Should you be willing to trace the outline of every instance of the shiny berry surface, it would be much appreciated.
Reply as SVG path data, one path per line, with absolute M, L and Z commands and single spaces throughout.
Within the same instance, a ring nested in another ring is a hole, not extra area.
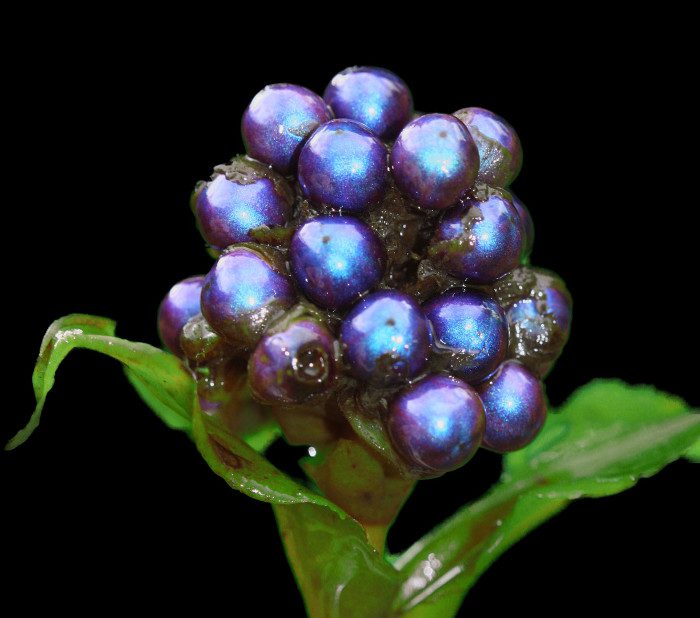
M 427 114 L 412 121 L 402 130 L 392 148 L 390 159 L 392 173 L 397 186 L 406 195 L 417 202 L 420 206 L 431 209 L 445 209 L 455 204 L 459 199 L 473 184 L 476 179 L 479 167 L 479 158 L 476 146 L 464 124 L 451 115 L 441 114 Z
M 357 303 L 346 317 L 340 329 L 345 358 L 353 375 L 360 379 L 379 385 L 399 384 L 419 374 L 426 365 L 430 347 L 430 339 L 428 327 L 423 311 L 411 296 L 395 291 L 387 290 L 373 293 Z
M 436 373 L 426 377 L 399 393 L 388 406 L 387 427 L 394 446 L 409 464 L 422 470 L 422 476 L 436 476 L 462 466 L 472 457 L 480 445 L 485 429 L 484 409 L 481 400 L 473 388 L 456 378 Z
M 476 144 L 479 154 L 480 163 L 477 181 L 495 187 L 508 187 L 519 174 L 522 163 L 522 149 L 519 137 L 511 125 L 498 115 L 488 110 L 477 107 L 470 107 L 457 111 L 454 115 L 465 124 Z
M 528 209 L 520 199 L 511 192 L 510 195 L 512 203 L 518 213 L 521 224 L 524 237 L 523 238 L 522 259 L 528 259 L 533 249 L 535 234 L 534 223 L 531 215 Z
M 243 114 L 242 125 L 242 133 L 247 152 L 253 158 L 268 164 L 283 174 L 289 174 L 295 171 L 298 157 L 302 147 L 306 140 L 317 127 L 332 118 L 330 111 L 321 97 L 305 87 L 289 84 L 274 84 L 266 87 L 255 96 Z
M 234 243 L 249 242 L 253 240 L 250 234 L 251 230 L 265 226 L 269 227 L 282 226 L 287 222 L 291 214 L 292 197 L 277 190 L 275 183 L 268 178 L 258 178 L 246 183 L 237 182 L 227 179 L 225 175 L 219 174 L 212 180 L 199 188 L 195 201 L 196 214 L 199 226 L 206 241 L 214 248 L 222 249 Z
M 231 342 L 248 347 L 256 343 L 271 320 L 295 301 L 296 295 L 290 278 L 285 274 L 283 260 L 271 250 L 264 254 L 245 246 L 238 246 L 220 256 L 206 277 L 202 291 L 201 302 L 202 313 L 214 331 Z
M 376 135 L 386 141 L 394 139 L 411 118 L 413 113 L 412 97 L 407 86 L 398 76 L 387 70 L 374 67 L 350 67 L 337 74 L 331 81 L 324 93 L 324 99 L 332 109 L 337 118 L 347 118 L 363 123 Z
M 476 283 L 489 283 L 508 273 L 519 265 L 523 246 L 523 232 L 518 213 L 506 193 L 479 185 L 479 189 L 462 204 L 445 213 L 431 241 L 429 252 L 431 259 L 445 269 L 448 274 L 463 280 Z
M 523 365 L 515 361 L 506 361 L 491 378 L 476 387 L 483 403 L 486 419 L 486 428 L 482 443 L 486 448 L 501 453 L 517 450 L 532 442 L 541 429 L 546 419 L 546 403 L 542 383 Z
M 283 329 L 265 335 L 257 345 L 248 363 L 248 378 L 252 393 L 260 402 L 276 404 L 301 404 L 313 395 L 319 394 L 329 389 L 332 385 L 336 375 L 336 347 L 334 338 L 327 328 L 318 322 L 308 319 L 302 319 L 291 322 Z
M 475 291 L 451 291 L 431 300 L 424 307 L 425 313 L 433 329 L 435 351 L 444 358 L 444 362 L 451 373 L 471 383 L 481 381 L 492 373 L 505 358 L 508 350 L 508 329 L 506 317 L 502 308 L 494 299 L 481 292 Z
M 351 213 L 364 210 L 378 203 L 383 197 L 387 187 L 387 150 L 383 143 L 364 126 L 353 120 L 332 120 L 317 129 L 302 148 L 298 166 L 298 179 L 302 192 L 312 203 Z
M 335 309 L 347 306 L 358 299 L 360 295 L 372 289 L 381 280 L 386 262 L 385 249 L 371 228 L 354 217 L 320 216 L 305 222 L 295 233 L 291 241 L 290 252 L 291 271 L 297 283 L 307 298 L 321 307 Z
M 181 332 L 186 323 L 200 312 L 200 296 L 204 280 L 204 276 L 195 276 L 186 279 L 174 285 L 162 301 L 158 311 L 158 328 L 160 337 L 165 346 L 174 354 L 182 356 L 183 352 L 179 341 Z

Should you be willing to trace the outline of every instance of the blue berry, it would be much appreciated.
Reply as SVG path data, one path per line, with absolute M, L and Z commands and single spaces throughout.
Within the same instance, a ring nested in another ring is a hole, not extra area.
M 404 382 L 420 373 L 426 365 L 430 348 L 430 337 L 427 323 L 421 307 L 408 295 L 392 290 L 374 292 L 360 301 L 346 317 L 341 327 L 341 339 L 351 372 L 358 378 L 379 386 L 387 386 Z
M 506 356 L 508 349 L 508 331 L 507 322 L 503 310 L 496 301 L 482 292 L 474 291 L 451 291 L 433 299 L 424 306 L 425 313 L 433 329 L 434 339 L 434 349 L 443 356 L 446 368 L 459 377 L 471 383 L 480 381 L 493 373 Z
M 479 158 L 476 146 L 464 124 L 451 115 L 441 114 L 427 114 L 412 121 L 402 130 L 393 146 L 390 159 L 392 173 L 397 186 L 403 193 L 423 207 L 431 209 L 445 209 L 455 204 L 474 183 L 479 169 Z
M 480 184 L 478 190 L 462 204 L 445 213 L 432 239 L 429 254 L 432 260 L 449 274 L 460 279 L 475 283 L 491 283 L 519 265 L 523 244 L 523 231 L 519 216 L 507 193 Z
M 290 216 L 294 195 L 284 179 L 265 169 L 256 162 L 239 157 L 228 166 L 221 166 L 217 168 L 210 182 L 200 184 L 195 191 L 194 200 L 195 211 L 200 229 L 206 241 L 213 247 L 220 250 L 232 244 L 253 241 L 250 232 L 256 228 L 282 226 L 287 222 Z
M 491 378 L 476 387 L 483 403 L 486 419 L 486 428 L 482 443 L 486 448 L 501 453 L 510 452 L 522 448 L 534 440 L 546 420 L 546 403 L 542 383 L 526 368 L 518 362 L 510 360 L 505 362 Z
M 308 89 L 300 86 L 288 84 L 274 84 L 266 87 L 255 96 L 243 114 L 242 132 L 247 152 L 253 158 L 268 164 L 283 174 L 289 174 L 294 172 L 301 149 L 306 140 L 319 125 L 330 120 L 332 116 L 323 99 Z
M 180 344 L 180 334 L 186 323 L 200 312 L 200 296 L 204 280 L 204 276 L 195 276 L 186 279 L 174 285 L 170 290 L 161 303 L 158 312 L 158 328 L 161 340 L 172 353 L 178 356 L 183 356 L 183 351 Z
M 360 295 L 372 289 L 381 279 L 386 263 L 386 254 L 383 246 L 372 230 L 367 225 L 352 217 L 319 216 L 306 222 L 295 232 L 290 245 L 291 271 L 297 283 L 307 298 L 323 308 L 334 309 L 345 307 L 358 299 Z
M 479 153 L 480 163 L 477 181 L 493 187 L 506 187 L 514 181 L 520 171 L 522 163 L 522 149 L 519 137 L 511 125 L 498 115 L 485 109 L 477 107 L 471 107 L 457 111 L 454 115 L 465 124 L 476 144 Z
M 236 246 L 219 258 L 205 278 L 201 299 L 201 311 L 212 329 L 231 343 L 249 348 L 257 342 L 272 319 L 293 304 L 295 297 L 293 285 L 286 274 L 283 259 L 275 250 L 255 250 L 246 246 Z
M 332 109 L 336 117 L 352 119 L 364 124 L 375 134 L 385 141 L 393 140 L 412 117 L 413 105 L 411 94 L 405 83 L 393 73 L 384 69 L 372 67 L 349 67 L 335 76 L 326 89 L 324 99 Z
M 335 341 L 328 329 L 313 319 L 299 319 L 287 324 L 281 329 L 275 329 L 264 336 L 258 344 L 250 358 L 248 365 L 248 378 L 252 393 L 261 402 L 271 404 L 301 404 L 313 396 L 324 392 L 332 387 L 336 374 L 336 350 Z
M 389 434 L 395 448 L 422 477 L 438 476 L 463 465 L 473 456 L 481 443 L 485 427 L 484 408 L 478 395 L 469 385 L 453 377 L 433 373 L 401 392 L 390 402 L 386 421 Z
M 311 136 L 301 151 L 298 167 L 298 179 L 302 192 L 312 203 L 350 212 L 358 212 L 377 204 L 383 197 L 387 187 L 387 151 L 383 143 L 364 126 L 352 120 L 333 120 L 319 127 Z

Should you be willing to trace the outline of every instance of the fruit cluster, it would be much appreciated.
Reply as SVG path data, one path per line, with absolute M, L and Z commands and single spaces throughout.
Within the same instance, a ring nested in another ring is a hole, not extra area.
M 334 76 L 322 98 L 304 87 L 280 83 L 266 87 L 255 96 L 243 115 L 242 131 L 247 153 L 215 168 L 210 180 L 198 184 L 191 200 L 198 226 L 216 262 L 207 276 L 193 277 L 175 285 L 160 306 L 159 325 L 164 345 L 186 361 L 198 379 L 201 408 L 211 415 L 232 407 L 251 392 L 257 416 L 274 415 L 290 442 L 312 445 L 342 459 L 354 443 L 364 444 L 373 457 L 405 479 L 437 476 L 464 464 L 480 446 L 502 453 L 520 448 L 532 441 L 545 420 L 546 406 L 542 382 L 567 340 L 571 317 L 571 299 L 561 279 L 549 272 L 528 266 L 535 231 L 527 209 L 507 188 L 519 173 L 523 156 L 517 134 L 505 120 L 486 110 L 471 106 L 451 114 L 417 114 L 407 85 L 393 73 L 378 68 L 353 67 Z

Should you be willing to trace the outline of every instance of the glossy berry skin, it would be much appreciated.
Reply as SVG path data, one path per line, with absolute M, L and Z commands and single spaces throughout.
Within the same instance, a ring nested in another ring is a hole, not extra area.
M 470 383 L 481 381 L 495 371 L 506 356 L 508 349 L 508 327 L 506 317 L 502 308 L 496 301 L 482 292 L 474 291 L 451 291 L 433 299 L 424 306 L 425 314 L 432 326 L 434 337 L 434 348 L 438 353 L 447 354 L 448 369 L 458 377 Z
M 331 108 L 337 118 L 347 118 L 360 122 L 369 128 L 372 132 L 385 141 L 394 139 L 411 118 L 413 113 L 413 104 L 410 92 L 404 81 L 390 71 L 374 67 L 350 67 L 336 75 L 325 90 L 324 99 Z
M 158 328 L 161 340 L 172 353 L 178 356 L 184 356 L 180 343 L 180 334 L 186 323 L 200 312 L 200 296 L 204 280 L 204 276 L 195 276 L 186 279 L 174 285 L 170 290 L 161 303 L 158 312 Z
M 451 275 L 460 279 L 475 283 L 490 283 L 517 267 L 520 262 L 523 243 L 523 231 L 517 211 L 506 193 L 479 185 L 479 189 L 462 204 L 448 211 L 440 222 L 430 244 L 429 255 L 433 261 Z
M 195 211 L 200 229 L 207 243 L 217 249 L 222 249 L 232 244 L 252 241 L 249 231 L 262 226 L 272 227 L 284 225 L 290 217 L 292 203 L 291 194 L 279 191 L 272 180 L 268 178 L 259 178 L 247 183 L 241 183 L 226 179 L 225 175 L 219 174 L 211 181 L 199 187 L 195 199 Z
M 441 374 L 433 374 L 422 379 L 397 395 L 389 405 L 386 421 L 388 431 L 394 446 L 409 464 L 418 469 L 423 477 L 438 476 L 443 473 L 460 467 L 472 457 L 481 443 L 485 428 L 484 408 L 475 390 L 464 382 L 453 377 Z
M 390 159 L 392 173 L 397 186 L 405 195 L 414 200 L 422 207 L 430 209 L 445 209 L 455 204 L 459 199 L 474 183 L 479 167 L 479 160 L 477 148 L 466 127 L 453 116 L 444 114 L 427 114 L 412 121 L 402 130 L 393 146 Z
M 522 228 L 523 236 L 522 260 L 527 260 L 531 254 L 534 243 L 535 232 L 533 220 L 529 211 L 523 202 L 511 192 L 510 195 L 512 203 L 518 213 Z
M 477 107 L 470 107 L 457 111 L 454 115 L 465 124 L 476 144 L 479 153 L 480 163 L 477 181 L 493 187 L 507 187 L 513 182 L 519 173 L 522 165 L 522 149 L 519 137 L 511 125 L 498 115 L 485 109 Z
M 430 348 L 430 338 L 428 326 L 422 308 L 409 296 L 398 291 L 386 290 L 373 293 L 360 301 L 345 318 L 341 327 L 341 339 L 344 350 L 344 357 L 355 377 L 379 386 L 388 386 L 402 383 L 420 373 L 426 365 Z
M 247 153 L 253 158 L 268 164 L 281 173 L 288 174 L 294 172 L 301 149 L 306 140 L 317 127 L 332 118 L 330 111 L 321 97 L 304 87 L 290 84 L 274 84 L 266 87 L 255 96 L 243 114 L 242 125 L 242 133 Z
M 271 404 L 301 404 L 310 397 L 328 390 L 332 385 L 336 375 L 336 352 L 335 341 L 331 333 L 322 324 L 310 319 L 301 319 L 288 324 L 283 330 L 267 334 L 261 339 L 250 358 L 248 365 L 248 378 L 252 393 L 261 402 Z
M 256 343 L 272 319 L 295 301 L 296 296 L 291 280 L 284 272 L 284 264 L 281 256 L 271 249 L 265 254 L 245 246 L 238 246 L 221 255 L 205 279 L 201 299 L 201 311 L 213 330 L 231 343 L 248 348 Z
M 291 240 L 290 251 L 291 271 L 297 283 L 305 295 L 318 306 L 329 309 L 343 308 L 358 299 L 360 295 L 373 288 L 381 279 L 386 263 L 386 253 L 382 244 L 370 227 L 353 217 L 320 216 L 305 222 L 295 233 Z
M 352 213 L 361 211 L 378 203 L 383 197 L 387 187 L 387 150 L 383 143 L 364 126 L 353 120 L 332 120 L 317 129 L 302 148 L 298 166 L 298 179 L 303 195 L 313 203 Z
M 542 383 L 526 368 L 516 361 L 509 360 L 505 362 L 491 378 L 476 387 L 483 403 L 486 417 L 486 426 L 483 442 L 484 447 L 500 453 L 515 451 L 532 442 L 542 428 L 546 418 L 546 403 Z

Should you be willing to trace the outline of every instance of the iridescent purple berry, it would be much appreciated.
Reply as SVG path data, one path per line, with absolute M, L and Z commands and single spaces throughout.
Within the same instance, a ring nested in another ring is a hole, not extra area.
M 290 245 L 291 272 L 302 291 L 310 300 L 319 306 L 330 309 L 337 309 L 349 305 L 375 286 L 383 275 L 386 263 L 386 253 L 382 244 L 370 227 L 355 218 L 334 216 L 320 216 L 306 222 L 295 232 Z
M 542 383 L 525 367 L 516 361 L 510 360 L 503 363 L 496 373 L 486 381 L 476 387 L 483 403 L 486 419 L 486 427 L 482 445 L 490 450 L 502 453 L 518 450 L 533 441 L 541 429 L 546 419 L 546 402 Z
M 180 343 L 180 334 L 186 323 L 200 312 L 200 296 L 204 280 L 204 276 L 195 276 L 186 279 L 174 285 L 170 290 L 161 303 L 158 312 L 158 330 L 163 344 L 174 354 L 178 356 L 184 356 Z
M 513 182 L 519 173 L 522 165 L 522 149 L 519 137 L 511 125 L 498 115 L 485 109 L 477 107 L 469 107 L 457 111 L 454 115 L 465 124 L 476 144 L 479 153 L 480 163 L 477 181 L 495 187 L 507 187 Z
M 291 174 L 296 168 L 297 160 L 302 147 L 306 140 L 319 125 L 330 120 L 332 115 L 322 98 L 305 87 L 289 84 L 276 84 L 267 86 L 256 95 L 244 112 L 242 122 L 242 133 L 247 152 L 251 157 L 268 164 L 283 174 Z
M 412 121 L 402 130 L 393 146 L 390 158 L 392 173 L 397 186 L 403 193 L 423 207 L 431 209 L 444 209 L 454 205 L 474 183 L 479 167 L 479 158 L 476 146 L 464 124 L 451 115 L 441 114 L 427 114 Z
M 434 335 L 433 348 L 439 360 L 443 360 L 444 368 L 470 383 L 479 382 L 494 372 L 506 356 L 508 349 L 508 327 L 506 317 L 502 308 L 494 299 L 479 291 L 450 291 L 429 301 L 424 307 L 426 316 L 432 326 Z
M 254 162 L 249 163 L 243 158 L 237 158 L 228 166 L 219 166 L 210 181 L 199 185 L 195 191 L 194 200 L 195 212 L 200 230 L 206 241 L 213 247 L 220 250 L 232 244 L 253 241 L 250 232 L 256 228 L 282 226 L 287 222 L 290 216 L 294 195 L 284 179 L 268 172 L 266 177 L 260 174 Z
M 413 112 L 413 104 L 411 94 L 406 84 L 397 76 L 388 70 L 374 67 L 351 67 L 342 71 L 335 76 L 325 90 L 324 99 L 332 109 L 336 117 L 352 119 L 364 124 L 375 134 L 385 141 L 392 140 L 411 119 Z
M 344 357 L 355 377 L 378 386 L 388 386 L 402 383 L 419 374 L 426 366 L 430 348 L 430 334 L 422 309 L 410 296 L 394 290 L 383 290 L 369 295 L 358 303 L 345 318 L 341 327 L 341 339 L 344 351 Z
M 535 235 L 534 222 L 528 209 L 522 201 L 511 192 L 510 195 L 512 203 L 518 213 L 521 223 L 524 236 L 522 253 L 521 258 L 522 261 L 527 261 L 529 258 L 533 248 Z
M 454 277 L 475 283 L 490 283 L 501 277 L 519 265 L 523 243 L 523 231 L 519 216 L 507 193 L 478 184 L 477 190 L 462 204 L 445 213 L 430 243 L 429 255 L 433 262 Z
M 302 148 L 298 166 L 298 179 L 302 192 L 312 203 L 350 212 L 359 212 L 379 203 L 387 189 L 387 150 L 383 143 L 361 124 L 352 120 L 331 120 L 317 129 Z
M 462 466 L 473 456 L 481 443 L 485 428 L 484 408 L 475 390 L 465 383 L 453 377 L 441 374 L 432 374 L 399 393 L 389 405 L 386 423 L 388 431 L 394 446 L 404 459 L 424 477 L 434 477 Z
M 572 299 L 562 280 L 554 274 L 542 269 L 532 269 L 536 283 L 507 308 L 507 317 L 510 329 L 510 350 L 512 357 L 523 363 L 538 377 L 542 378 L 547 374 L 560 354 L 569 336 L 572 313 Z
M 201 299 L 201 308 L 203 315 L 214 331 L 233 344 L 249 348 L 257 342 L 272 319 L 293 304 L 296 296 L 291 280 L 286 274 L 282 255 L 271 249 L 257 251 L 247 246 L 237 246 L 220 256 L 205 279 Z
M 268 333 L 261 339 L 250 358 L 248 365 L 248 378 L 252 393 L 261 403 L 274 404 L 300 404 L 332 387 L 336 374 L 336 358 L 337 352 L 334 338 L 325 326 L 312 319 L 301 319 L 287 324 L 283 329 Z

